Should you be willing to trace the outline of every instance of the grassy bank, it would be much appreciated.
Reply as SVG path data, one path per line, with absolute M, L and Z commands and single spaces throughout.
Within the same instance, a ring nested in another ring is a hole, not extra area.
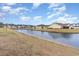
M 79 29 L 35 29 L 38 31 L 43 31 L 48 32 L 61 33 L 79 33 Z
M 18 33 L 17 33 L 14 31 L 10 29 L 5 30 L 7 29 L 1 29 L 0 27 L 0 55 L 20 55 L 18 56 L 23 55 L 23 56 L 32 55 L 43 55 L 41 56 L 48 55 L 79 55 L 79 50 L 77 49 L 72 48 L 57 44 L 53 42 L 51 42 L 44 40 L 39 39 L 35 37 L 30 36 Z

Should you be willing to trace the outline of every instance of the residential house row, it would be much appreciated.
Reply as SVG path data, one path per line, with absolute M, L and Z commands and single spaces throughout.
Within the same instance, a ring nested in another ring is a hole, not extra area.
M 53 23 L 49 25 L 39 24 L 41 25 L 26 25 L 16 24 L 18 25 L 12 24 L 6 24 L 0 23 L 0 28 L 3 28 L 1 27 L 5 28 L 18 29 L 30 29 L 34 30 L 37 29 L 35 30 L 46 29 L 57 29 L 55 28 L 64 29 L 79 29 L 79 23 L 74 23 L 72 24 L 68 23 L 62 24 L 64 23 Z

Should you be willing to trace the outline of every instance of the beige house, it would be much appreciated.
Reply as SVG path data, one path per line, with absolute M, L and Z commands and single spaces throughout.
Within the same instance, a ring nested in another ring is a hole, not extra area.
M 48 27 L 49 29 L 58 28 L 62 28 L 62 25 L 58 23 L 54 23 L 52 24 Z
M 47 29 L 49 25 L 45 25 L 41 24 L 42 25 L 38 25 L 34 27 L 39 30 L 42 29 Z
M 79 29 L 79 27 L 77 26 L 70 26 L 69 29 Z

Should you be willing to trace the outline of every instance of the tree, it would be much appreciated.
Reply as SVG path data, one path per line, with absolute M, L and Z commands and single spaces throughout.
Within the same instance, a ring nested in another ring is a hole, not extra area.
M 4 27 L 4 25 L 1 21 L 0 24 L 0 28 Z

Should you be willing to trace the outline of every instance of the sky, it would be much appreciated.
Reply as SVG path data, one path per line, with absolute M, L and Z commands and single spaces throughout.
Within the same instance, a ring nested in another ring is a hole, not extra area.
M 47 25 L 51 24 L 55 22 L 60 23 L 79 23 L 79 3 L 0 3 L 0 22 L 12 24 L 21 24 L 32 25 L 36 25 L 43 24 Z

